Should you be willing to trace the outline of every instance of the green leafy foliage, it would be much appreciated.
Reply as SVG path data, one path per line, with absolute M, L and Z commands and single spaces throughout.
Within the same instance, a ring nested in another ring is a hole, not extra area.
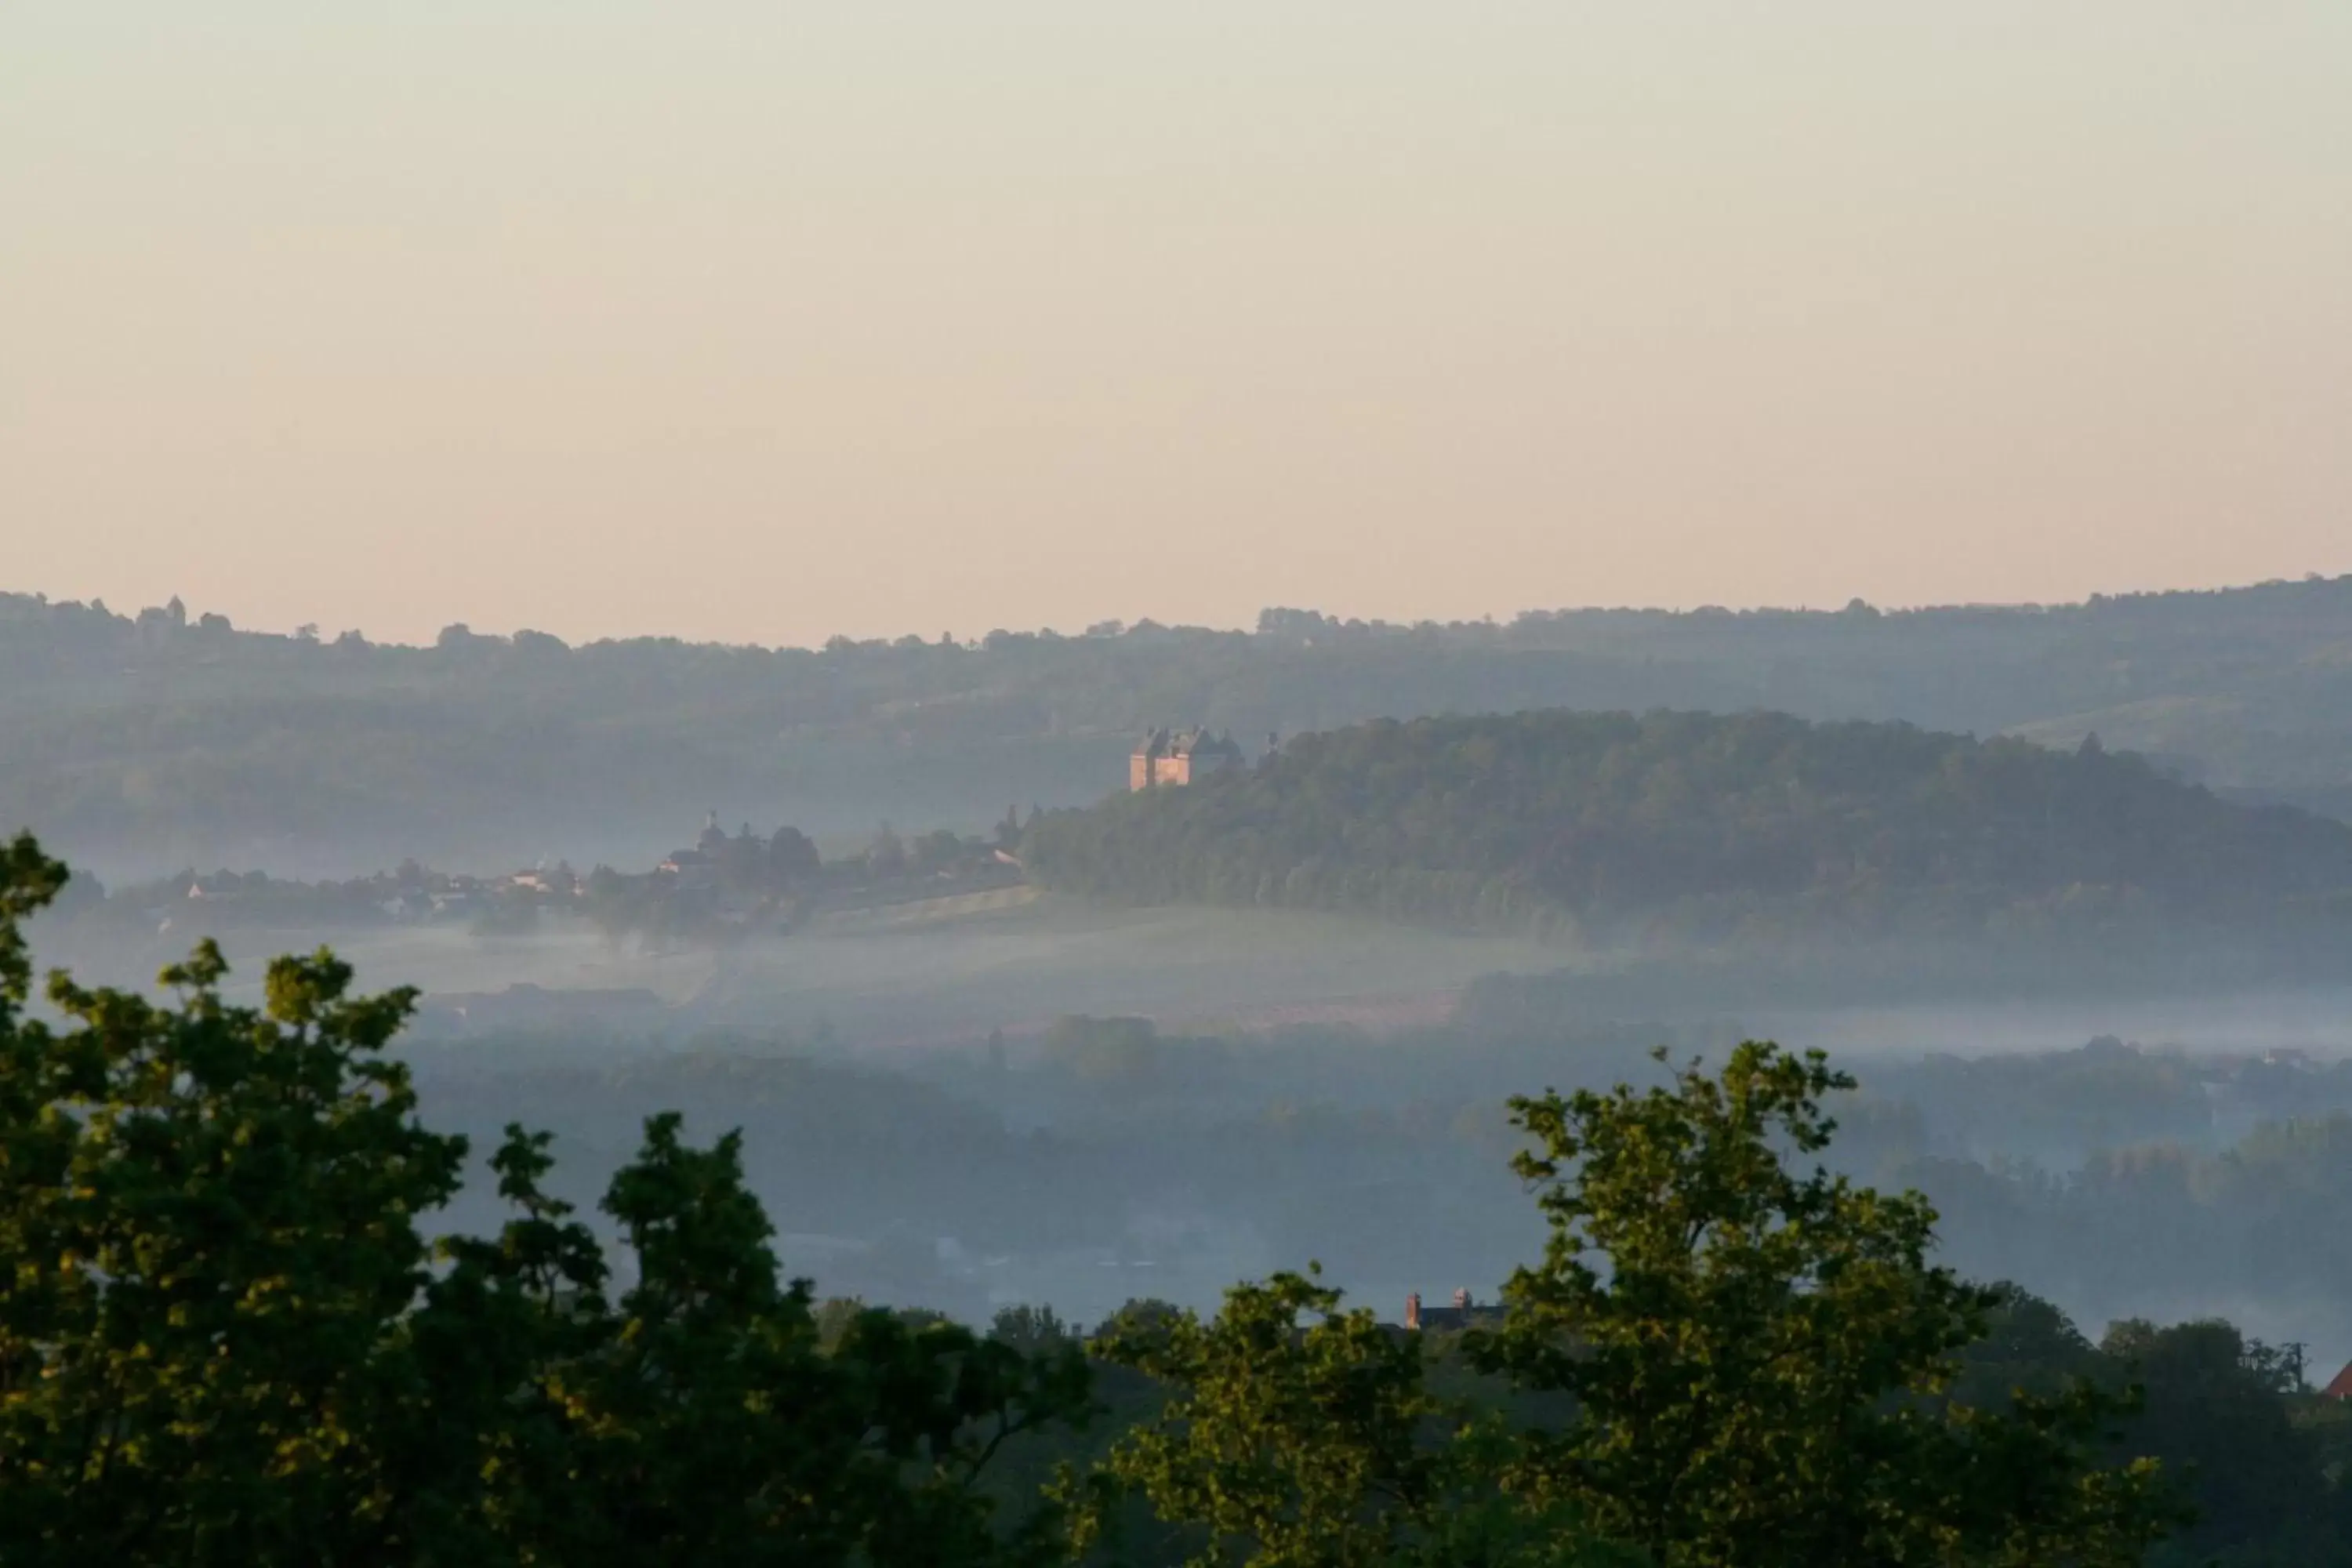
M 1804 1163 L 1825 1149 L 1835 1128 L 1818 1101 L 1852 1083 L 1822 1058 L 1751 1042 L 1736 1050 L 1718 1078 L 1687 1067 L 1664 1087 L 1517 1100 L 1514 1110 L 1536 1145 L 1517 1160 L 1522 1177 L 1537 1185 L 1551 1233 L 1542 1262 L 1513 1278 L 1506 1327 L 1470 1338 L 1473 1362 L 1529 1387 L 1569 1394 L 1579 1416 L 1559 1429 L 1532 1433 L 1507 1472 L 1512 1488 L 1583 1505 L 1602 1531 L 1674 1564 L 1824 1564 L 1921 1561 L 1998 1563 L 2129 1563 L 2161 1532 L 2168 1516 L 2147 1466 L 2108 1471 L 2092 1463 L 2092 1446 L 2119 1406 L 2088 1383 L 2047 1397 L 2021 1393 L 2010 1412 L 1939 1405 L 1963 1348 L 1984 1334 L 1994 1296 L 1927 1262 L 1935 1215 L 1916 1194 L 1884 1194 Z
M 1535 1145 L 1517 1161 L 1552 1229 L 1543 1261 L 1514 1278 L 1501 1328 L 1469 1327 L 1458 1352 L 1486 1385 L 1451 1400 L 1431 1392 L 1432 1334 L 1384 1329 L 1309 1276 L 1236 1288 L 1212 1322 L 1170 1312 L 1123 1317 L 1097 1342 L 1099 1353 L 1171 1385 L 1160 1418 L 1124 1436 L 1094 1477 L 1083 1539 L 1117 1515 L 1112 1500 L 1140 1495 L 1200 1568 L 1642 1562 L 1665 1568 L 1770 1568 L 1906 1562 L 1991 1565 L 2134 1563 L 2181 1515 L 2147 1460 L 2108 1468 L 2101 1450 L 2130 1401 L 2097 1380 L 2066 1373 L 1964 1406 L 1948 1397 L 1964 1352 L 2017 1298 L 1968 1285 L 1927 1260 L 1935 1215 L 1916 1194 L 1881 1194 L 1813 1165 L 1835 1129 L 1818 1101 L 1851 1085 L 1821 1059 L 1748 1043 L 1714 1077 L 1690 1066 L 1659 1087 L 1519 1100 L 1514 1110 Z
M 2144 1408 L 2131 1427 L 2131 1440 L 2193 1487 L 2197 1516 L 2162 1559 L 2181 1563 L 2217 1558 L 2232 1564 L 2307 1564 L 2314 1568 L 2352 1562 L 2352 1524 L 2341 1497 L 2331 1493 L 2324 1471 L 2330 1458 L 2298 1412 L 2307 1405 L 2299 1348 L 2266 1346 L 2224 1322 L 2189 1322 L 2161 1329 L 2145 1321 L 2128 1320 L 2110 1326 L 2099 1347 L 2104 1356 L 2144 1389 Z
M 175 1008 L 54 978 L 48 996 L 69 1026 L 15 1022 L 0 1042 L 0 1247 L 14 1266 L 1 1284 L 0 1533 L 12 1561 L 74 1551 L 121 1563 L 275 1561 L 296 1550 L 358 1561 L 396 1537 L 394 1497 L 373 1438 L 387 1411 L 390 1346 L 426 1277 L 427 1249 L 416 1222 L 457 1190 L 464 1144 L 416 1127 L 404 1070 L 377 1055 L 409 1009 L 410 994 L 351 997 L 349 970 L 325 954 L 271 965 L 266 1011 L 227 1006 L 218 994 L 225 964 L 209 945 L 162 977 L 182 994 Z
M 1108 1474 L 1141 1490 L 1163 1517 L 1202 1522 L 1211 1538 L 1196 1563 L 1251 1563 L 1287 1568 L 1351 1568 L 1393 1561 L 1407 1538 L 1426 1531 L 1440 1503 L 1439 1461 L 1421 1446 L 1421 1426 L 1436 1410 L 1423 1389 L 1417 1343 L 1386 1335 L 1367 1311 L 1338 1312 L 1338 1294 L 1302 1276 L 1279 1274 L 1265 1284 L 1235 1287 L 1223 1311 L 1205 1326 L 1189 1313 L 1118 1322 L 1097 1342 L 1097 1353 L 1180 1389 L 1157 1422 L 1121 1439 Z M 1297 1320 L 1309 1311 L 1319 1320 L 1302 1332 Z
M 1505 1497 L 1496 1483 L 1513 1438 L 1489 1412 L 1432 1392 L 1423 1336 L 1385 1327 L 1361 1308 L 1350 1310 L 1309 1270 L 1231 1289 L 1222 1311 L 1205 1323 L 1189 1312 L 1133 1313 L 1112 1324 L 1096 1342 L 1096 1352 L 1174 1390 L 1156 1419 L 1128 1431 L 1101 1466 L 1076 1535 L 1082 1547 L 1117 1539 L 1115 1500 L 1139 1495 L 1173 1532 L 1156 1542 L 1161 1560 L 1181 1550 L 1192 1568 L 1468 1568 L 1474 1564 L 1598 1568 L 1637 1560 L 1580 1528 L 1574 1511 Z
M 1015 1564 L 1059 1555 L 1057 1515 L 1036 1502 L 1006 1513 L 980 1478 L 1007 1441 L 1089 1414 L 1088 1369 L 1074 1343 L 1031 1353 L 957 1326 L 862 1310 L 824 1344 L 805 1283 L 782 1281 L 762 1209 L 743 1184 L 738 1138 L 690 1147 L 674 1114 L 655 1117 L 602 1205 L 619 1229 L 626 1285 L 616 1293 L 595 1238 L 543 1189 L 548 1139 L 512 1127 L 491 1163 L 514 1215 L 495 1238 L 426 1243 L 418 1222 L 457 1191 L 466 1143 L 419 1126 L 406 1068 L 383 1055 L 414 995 L 352 996 L 350 969 L 326 954 L 272 964 L 263 1010 L 224 1002 L 225 963 L 209 944 L 163 975 L 176 1005 L 51 980 L 60 1027 L 18 1016 L 30 981 L 17 921 L 55 892 L 63 871 L 20 838 L 0 885 L 0 1251 L 13 1265 L 0 1279 L 0 1558 L 12 1563 L 382 1563 Z

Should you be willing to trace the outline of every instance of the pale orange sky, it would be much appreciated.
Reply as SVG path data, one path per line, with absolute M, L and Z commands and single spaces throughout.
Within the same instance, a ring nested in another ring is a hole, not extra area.
M 1245 624 L 1266 603 L 1410 620 L 1581 603 L 1882 604 L 2037 598 L 2352 570 L 2352 5 L 2339 0 L 1709 4 L 792 3 L 131 4 L 15 0 L 0 15 L 0 587 L 136 607 L 173 595 L 246 624 L 427 639 L 442 625 L 784 642 L 1134 618 Z

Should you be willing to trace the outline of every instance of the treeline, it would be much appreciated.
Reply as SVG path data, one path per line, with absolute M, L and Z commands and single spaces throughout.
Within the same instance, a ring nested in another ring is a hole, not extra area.
M 749 1123 L 762 1131 L 744 1151 L 747 1182 L 797 1228 L 853 1243 L 810 1264 L 825 1287 L 919 1301 L 973 1316 L 992 1291 L 1048 1292 L 1064 1308 L 1097 1314 L 1145 1276 L 1102 1271 L 1103 1258 L 1150 1260 L 1163 1294 L 1198 1285 L 1220 1259 L 1228 1273 L 1311 1255 L 1339 1282 L 1422 1280 L 1488 1289 L 1542 1238 L 1507 1171 L 1518 1140 L 1498 1106 L 1526 1083 L 1577 1088 L 1658 1081 L 1647 1045 L 1719 1056 L 1744 1033 L 1735 1026 L 1536 1024 L 1508 1036 L 1446 1026 L 1382 1036 L 1307 1027 L 1232 1040 L 1163 1033 L 1143 1020 L 1070 1018 L 1044 1039 L 929 1050 L 880 1068 L 755 1039 L 710 1037 L 677 1046 L 509 1034 L 405 1048 L 427 1117 L 487 1149 L 512 1120 L 555 1132 L 558 1194 L 586 1207 L 631 1154 L 645 1105 L 676 1108 L 695 1137 Z M 1943 1254 L 1970 1274 L 2020 1280 L 2093 1323 L 2134 1315 L 2228 1312 L 2261 1333 L 2352 1346 L 2352 1247 L 2336 1215 L 2352 1177 L 2352 1066 L 2182 1054 L 2103 1041 L 2058 1052 L 1865 1062 L 1858 1092 L 1832 1103 L 1843 1126 L 1833 1163 L 1862 1181 L 1925 1191 L 1943 1213 Z M 485 1189 L 468 1188 L 454 1212 L 469 1226 L 496 1223 Z M 955 1241 L 965 1262 L 943 1264 L 934 1242 Z
M 719 943 L 787 931 L 815 913 L 1018 885 L 1022 878 L 1011 855 L 1024 833 L 1017 808 L 1009 807 L 990 838 L 943 829 L 907 837 L 885 822 L 863 848 L 825 861 L 810 837 L 791 825 L 764 838 L 745 824 L 736 836 L 707 829 L 696 848 L 677 851 L 652 871 L 631 874 L 601 865 L 577 884 L 573 910 L 615 944 L 631 935 L 655 946 Z
M 572 647 L 540 632 L 492 637 L 453 626 L 426 648 L 376 644 L 354 632 L 257 634 L 173 604 L 135 613 L 0 594 L 0 711 L 14 742 L 0 756 L 0 821 L 32 822 L 137 874 L 194 860 L 313 877 L 415 856 L 450 865 L 504 859 L 559 843 L 618 865 L 666 847 L 615 826 L 705 808 L 768 822 L 782 811 L 819 836 L 867 831 L 878 817 L 981 827 L 1009 800 L 1075 805 L 1117 787 L 1129 744 L 1148 725 L 1198 722 L 1243 735 L 1329 730 L 1377 717 L 1545 708 L 1780 710 L 1814 719 L 1896 719 L 1984 734 L 2021 726 L 2036 739 L 2072 747 L 2087 729 L 2212 783 L 2352 813 L 2352 668 L 2339 655 L 2352 630 L 2352 578 L 2212 593 L 2104 597 L 2079 605 L 1843 613 L 1591 610 L 1528 614 L 1507 624 L 1382 625 L 1293 610 L 1268 611 L 1251 633 L 1106 623 L 1076 635 L 1001 631 L 773 649 L 699 646 L 656 637 Z
M 1512 1281 L 1508 1312 L 1464 1334 L 1459 1353 L 1498 1400 L 1448 1397 L 1420 1333 L 1390 1330 L 1301 1274 L 1235 1288 L 1217 1318 L 1132 1310 L 1091 1342 L 1093 1357 L 1149 1379 L 1160 1405 L 1040 1489 L 1012 1482 L 998 1459 L 1082 1434 L 1103 1413 L 1087 1353 L 1034 1318 L 999 1336 L 848 1302 L 830 1312 L 780 1270 L 769 1219 L 742 1180 L 740 1133 L 698 1147 L 659 1114 L 600 1201 L 620 1240 L 609 1250 L 547 1186 L 547 1138 L 509 1127 L 490 1163 L 509 1215 L 494 1236 L 425 1241 L 420 1226 L 459 1185 L 466 1143 L 422 1126 L 407 1072 L 383 1054 L 414 995 L 357 996 L 331 954 L 274 963 L 264 1011 L 225 1003 L 220 954 L 207 944 L 163 975 L 174 1005 L 50 980 L 55 1024 L 24 1016 L 33 977 L 19 927 L 64 876 L 26 837 L 0 864 L 0 1553 L 11 1562 L 945 1564 L 1200 1560 L 1263 1563 L 2131 1563 L 2189 1517 L 2176 1481 L 2110 1433 L 2133 1397 L 2065 1371 L 1962 1406 L 1948 1385 L 2009 1300 L 1928 1262 L 1934 1216 L 1922 1201 L 1792 1171 L 1781 1153 L 1827 1146 L 1822 1097 L 1851 1087 L 1820 1058 L 1743 1045 L 1717 1076 L 1682 1068 L 1667 1087 L 1514 1101 L 1551 1245 Z
M 634 937 L 659 946 L 708 943 L 781 931 L 825 909 L 1016 884 L 1021 877 L 1010 856 L 1023 834 L 1018 810 L 1010 807 L 990 838 L 938 829 L 903 837 L 885 822 L 865 845 L 825 860 L 813 838 L 789 824 L 763 836 L 745 824 L 733 835 L 708 826 L 694 846 L 673 849 L 654 868 L 630 872 L 600 863 L 583 875 L 567 861 L 488 875 L 436 870 L 412 859 L 366 876 L 304 881 L 253 870 L 194 870 L 107 888 L 91 876 L 79 876 L 49 917 L 48 931 L 67 940 L 163 938 L 181 945 L 196 934 L 335 932 L 374 927 L 444 924 L 490 939 L 533 936 L 551 920 L 579 920 L 615 944 Z
M 1301 737 L 1252 772 L 1113 798 L 1090 810 L 1053 814 L 1032 830 L 1023 856 L 1034 877 L 1049 887 L 1114 900 L 1316 908 L 1495 929 L 1562 931 L 1604 939 L 1663 935 L 1718 939 L 1825 931 L 1861 936 L 2004 936 L 2038 943 L 2051 935 L 2168 922 L 2319 924 L 2352 916 L 2352 826 L 2286 808 L 2235 805 L 2089 738 L 2073 753 L 1881 723 L 1814 724 L 1781 714 L 1555 713 L 1388 721 Z

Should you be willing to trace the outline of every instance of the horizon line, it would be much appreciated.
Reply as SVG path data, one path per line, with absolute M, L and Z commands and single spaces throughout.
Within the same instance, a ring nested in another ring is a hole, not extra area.
M 2284 588 L 2336 586 L 2352 583 L 2352 570 L 2333 575 L 2312 570 L 2298 578 L 2271 577 L 2254 581 L 2100 592 L 2070 600 L 1984 600 L 1879 605 L 1856 595 L 1839 607 L 1775 605 L 1587 605 L 1522 607 L 1505 619 L 1491 613 L 1477 618 L 1399 620 L 1343 616 L 1299 605 L 1262 605 L 1258 620 L 1273 615 L 1314 616 L 1340 631 L 1504 631 L 1533 619 L 1588 616 L 1637 616 L 1677 618 L 1835 616 L 1865 612 L 1874 617 L 1977 613 L 2041 614 L 2089 609 L 2117 602 L 2252 593 Z M 550 638 L 568 650 L 648 642 L 773 653 L 811 653 L 898 647 L 912 638 L 922 647 L 978 650 L 997 635 L 1042 641 L 1108 640 L 1139 632 L 1244 637 L 1268 636 L 1259 626 L 1160 621 L 1149 616 L 1131 623 L 1108 618 L 1072 633 L 1047 625 L 1026 628 L 993 627 L 975 637 L 935 639 L 910 633 L 864 637 L 837 634 L 821 643 L 730 641 L 656 631 L 611 634 L 576 641 L 523 625 L 503 632 L 478 630 L 467 622 L 449 622 L 442 631 L 459 630 L 477 639 L 510 643 L 520 636 Z M 328 645 L 353 634 L 367 647 L 433 652 L 435 642 L 370 638 L 356 626 L 330 635 L 310 622 L 287 629 L 239 626 L 222 616 L 234 635 Z M 0 588 L 0 601 L 28 601 L 47 610 L 95 612 L 129 625 L 166 605 L 147 605 L 131 613 L 114 609 L 99 595 L 87 599 L 52 599 L 45 591 Z M 191 625 L 208 613 L 182 604 Z M 306 627 L 318 633 L 312 639 L 300 636 Z

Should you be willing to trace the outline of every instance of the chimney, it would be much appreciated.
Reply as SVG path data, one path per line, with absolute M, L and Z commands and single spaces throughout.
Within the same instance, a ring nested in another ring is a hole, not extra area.
M 1471 1294 L 1467 1289 L 1457 1289 L 1454 1295 L 1454 1304 L 1456 1310 L 1466 1312 L 1471 1304 Z
M 1421 1298 L 1417 1291 L 1407 1296 L 1404 1318 L 1404 1326 L 1409 1330 L 1416 1330 L 1420 1329 Z

